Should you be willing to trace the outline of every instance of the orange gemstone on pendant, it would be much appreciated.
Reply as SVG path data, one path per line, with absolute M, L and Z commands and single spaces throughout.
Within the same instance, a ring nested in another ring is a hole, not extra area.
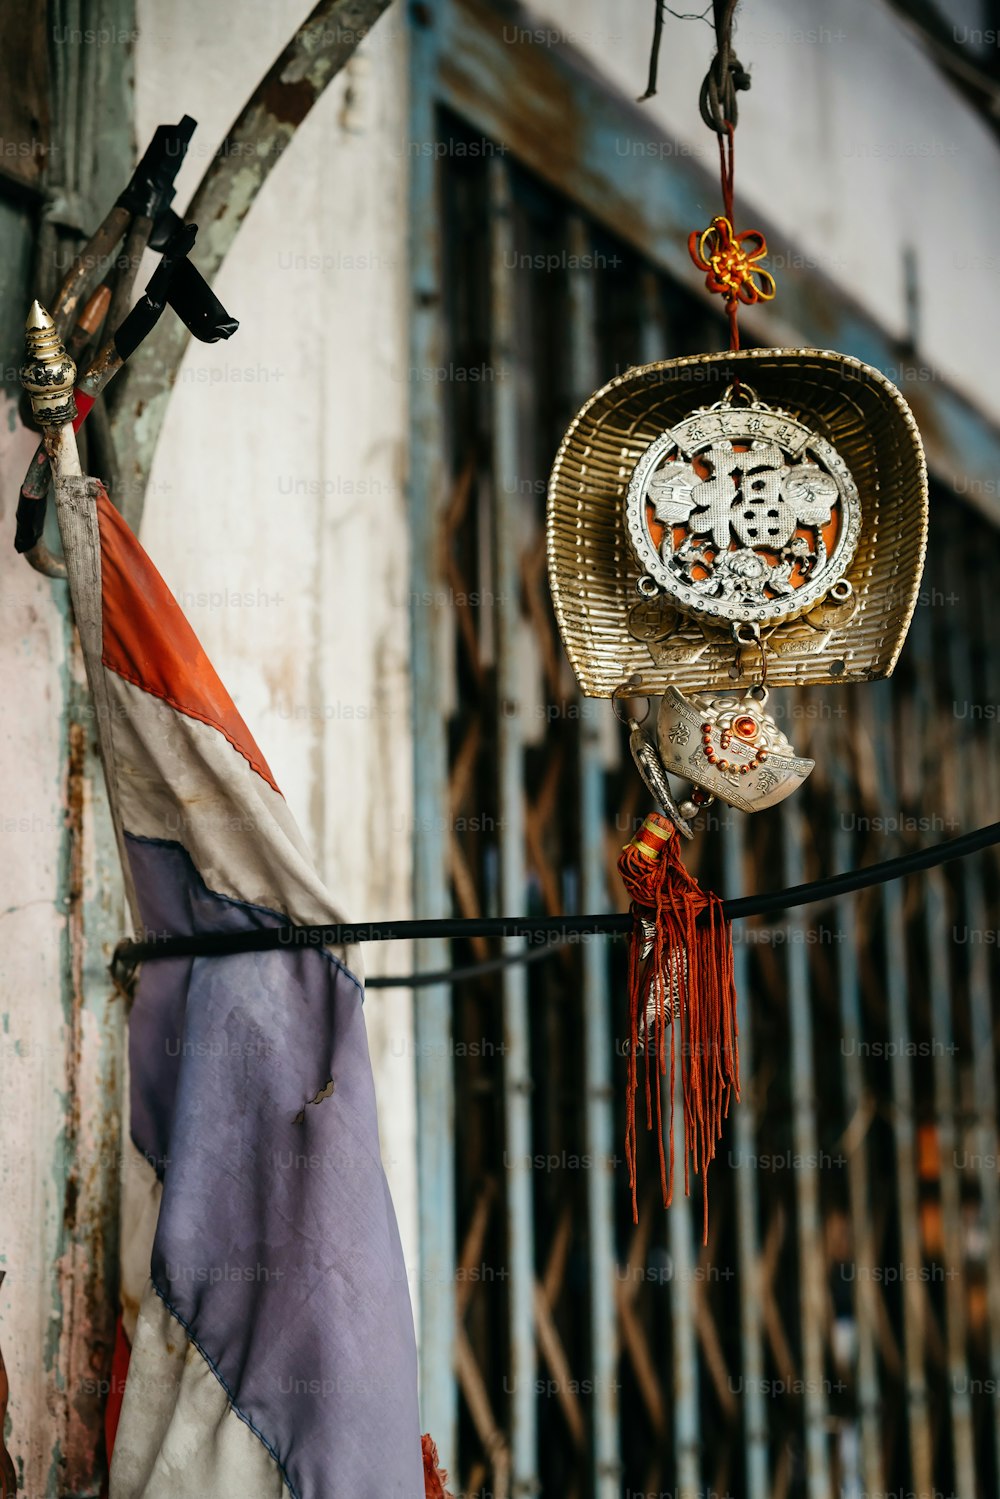
M 736 718 L 732 726 L 733 732 L 743 740 L 752 740 L 757 737 L 758 725 L 755 719 L 748 715 Z

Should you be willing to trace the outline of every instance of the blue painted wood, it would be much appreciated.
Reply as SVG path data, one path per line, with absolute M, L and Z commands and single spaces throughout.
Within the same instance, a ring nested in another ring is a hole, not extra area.
M 416 380 L 410 383 L 410 456 L 408 480 L 410 536 L 414 816 L 413 914 L 435 918 L 450 914 L 447 836 L 449 809 L 446 728 L 440 700 L 440 669 L 443 656 L 444 612 L 422 605 L 440 590 L 439 545 L 442 512 L 448 491 L 443 388 L 438 381 Z M 422 1425 L 434 1435 L 443 1466 L 454 1473 L 457 1461 L 458 1392 L 455 1376 L 456 1312 L 456 1253 L 451 998 L 450 986 L 438 985 L 423 990 L 414 1009 L 417 1067 L 420 1394 Z M 439 164 L 432 153 L 423 150 L 410 155 L 411 309 L 410 364 L 414 370 L 443 366 L 442 263 Z M 432 81 L 436 75 L 439 31 L 434 24 L 422 25 L 415 7 L 410 16 L 411 140 L 432 143 L 437 131 Z M 440 971 L 450 965 L 450 943 L 427 938 L 414 944 L 416 970 Z
M 865 1492 L 875 1494 L 884 1488 L 881 1426 L 883 1414 L 875 1339 L 878 1314 L 875 1284 L 869 1275 L 855 1276 L 853 1287 L 857 1348 L 858 1403 L 861 1429 L 860 1474 Z M 839 928 L 836 961 L 838 1001 L 843 1040 L 852 1044 L 842 1046 L 842 1068 L 845 1115 L 850 1120 L 862 1118 L 868 1095 L 859 1047 L 865 1042 L 858 961 L 859 943 L 856 901 L 844 899 L 835 908 Z M 873 1219 L 867 1145 L 864 1139 L 848 1152 L 847 1170 L 855 1261 L 872 1266 L 875 1258 Z M 831 769 L 836 817 L 832 846 L 834 868 L 845 871 L 853 867 L 855 839 L 850 834 L 848 818 L 856 809 L 857 793 L 847 768 L 845 744 L 840 754 L 834 756 Z
M 973 1093 L 977 1114 L 972 1132 L 978 1165 L 981 1219 L 986 1247 L 986 1280 L 995 1466 L 1000 1473 L 1000 1175 L 997 1170 L 1000 1148 L 995 1062 L 996 1031 L 991 994 L 990 962 L 995 963 L 995 949 L 987 945 L 991 908 L 979 860 L 962 860 L 960 876 L 966 926 L 971 939 L 966 949 L 969 1014 L 972 1045 Z M 956 705 L 1000 701 L 998 694 L 987 698 L 990 688 L 999 689 L 995 647 L 991 654 L 991 682 L 974 678 L 968 639 L 954 626 L 948 636 L 951 683 Z M 971 752 L 970 738 L 955 722 L 958 744 L 955 809 L 963 826 L 974 827 L 981 821 L 981 797 L 989 791 L 980 782 Z M 960 598 L 971 589 L 960 534 L 951 533 L 945 572 L 946 588 Z M 982 618 L 987 629 L 995 614 L 995 580 L 983 578 Z
M 78 640 L 65 583 L 52 584 L 51 606 L 61 617 L 65 646 L 59 698 L 52 702 L 52 734 L 60 738 L 66 817 L 61 831 L 56 908 L 60 922 L 61 993 L 38 997 L 62 1011 L 66 1077 L 55 1158 L 33 1162 L 39 1180 L 50 1180 L 59 1229 L 51 1264 L 39 1268 L 52 1284 L 46 1347 L 37 1351 L 50 1383 L 45 1411 L 28 1409 L 27 1431 L 16 1434 L 15 1444 L 29 1450 L 28 1473 L 43 1461 L 51 1491 L 86 1496 L 104 1492 L 103 1381 L 109 1373 L 118 1303 L 118 1265 L 125 1014 L 106 970 L 110 952 L 127 928 L 119 855 L 94 738 L 93 702 L 85 683 Z M 59 2 L 50 9 L 49 26 L 53 58 L 51 151 L 46 164 L 46 189 L 51 209 L 65 204 L 68 224 L 79 214 L 77 242 L 58 229 L 59 211 L 40 216 L 32 292 L 59 286 L 67 270 L 66 257 L 97 226 L 134 167 L 133 64 L 129 46 L 93 45 L 77 8 Z M 101 23 L 110 34 L 131 35 L 136 26 L 134 0 L 106 0 Z
M 919 1492 L 930 1492 L 933 1487 L 930 1411 L 926 1373 L 927 1293 L 921 1274 L 923 1266 L 918 1203 L 915 1103 L 910 1046 L 909 998 L 906 959 L 907 944 L 903 904 L 905 888 L 901 881 L 890 881 L 880 888 L 889 958 L 886 967 L 886 992 L 889 1041 L 891 1045 L 892 1120 L 896 1159 L 896 1186 L 900 1233 L 904 1353 L 912 1487 Z M 899 798 L 895 778 L 895 740 L 890 683 L 873 683 L 860 698 L 859 704 L 870 724 L 882 810 L 888 827 L 899 818 Z M 900 851 L 898 836 L 888 834 L 889 854 Z
M 939 868 L 926 871 L 923 881 L 923 908 L 934 1055 L 934 1117 L 941 1171 L 940 1176 L 942 1231 L 945 1260 L 950 1267 L 961 1268 L 964 1256 L 960 1173 L 955 1167 L 961 1132 L 956 1105 L 953 1010 L 954 1006 L 949 948 L 953 940 L 949 925 L 945 872 Z M 948 1396 L 951 1421 L 956 1490 L 961 1493 L 976 1493 L 973 1419 L 966 1350 L 967 1329 L 965 1276 L 951 1275 L 945 1284 L 946 1336 L 949 1381 Z M 935 744 L 934 731 L 933 649 L 928 608 L 917 607 L 911 626 L 908 644 L 916 670 L 915 698 L 918 741 L 922 748 L 920 772 L 930 781 Z
M 831 1487 L 824 1337 L 828 1293 L 820 1211 L 818 1170 L 819 1154 L 814 1075 L 814 1049 L 805 919 L 799 910 L 787 913 L 787 978 L 790 1014 L 792 1122 L 798 1228 L 804 1426 L 808 1499 L 828 1499 Z M 802 811 L 795 796 L 781 804 L 783 856 L 782 877 L 786 886 L 804 882 L 804 828 Z
M 742 1396 L 747 1499 L 767 1499 L 770 1491 L 769 1468 L 769 1438 L 764 1389 L 763 1311 L 758 1282 L 761 1273 L 755 1107 L 752 1092 L 754 1061 L 749 965 L 746 938 L 750 932 L 745 926 L 734 934 L 734 974 L 736 986 L 742 1099 L 730 1112 L 737 1162 L 735 1179 L 740 1299 Z M 736 898 L 746 893 L 743 871 L 745 850 L 743 815 L 730 809 L 720 810 L 726 898 Z
M 513 277 L 508 273 L 515 247 L 509 166 L 503 159 L 490 161 L 491 349 L 493 420 L 494 543 L 497 597 L 505 602 L 497 617 L 497 656 L 500 894 L 504 913 L 522 914 L 526 900 L 523 716 L 520 641 L 521 550 L 523 545 L 522 502 L 519 492 L 518 349 Z M 505 1136 L 508 1177 L 507 1195 L 509 1264 L 511 1491 L 526 1498 L 540 1492 L 537 1470 L 534 1219 L 531 1168 L 531 1062 L 526 969 L 518 963 L 503 970 Z M 523 938 L 504 939 L 505 953 L 523 950 Z
M 590 940 L 582 948 L 587 1150 L 591 1164 L 588 1174 L 589 1304 L 593 1398 L 593 1451 L 595 1499 L 618 1499 L 622 1480 L 618 1406 L 616 1314 L 614 1294 L 615 1256 L 615 1224 L 612 1169 L 613 1139 L 611 1000 L 609 989 L 609 943 Z M 610 712 L 610 705 L 580 698 L 580 813 L 581 909 L 600 913 L 609 909 L 605 864 L 604 769 L 602 763 L 597 714 Z M 574 399 L 579 406 L 598 384 L 594 277 L 586 267 L 591 236 L 582 220 L 575 216 L 570 223 L 569 305 L 570 310 L 569 349 Z

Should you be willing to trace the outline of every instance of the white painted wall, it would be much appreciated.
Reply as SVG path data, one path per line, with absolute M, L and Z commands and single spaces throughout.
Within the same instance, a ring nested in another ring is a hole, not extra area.
M 175 592 L 266 756 L 331 888 L 351 919 L 407 915 L 411 901 L 409 839 L 412 750 L 408 725 L 408 566 L 404 485 L 406 429 L 406 186 L 399 144 L 405 132 L 406 84 L 404 37 L 394 12 L 387 15 L 299 130 L 252 209 L 215 285 L 241 328 L 227 344 L 191 346 L 180 371 L 157 453 L 141 532 L 143 543 Z M 189 112 L 200 122 L 178 180 L 176 206 L 186 204 L 241 104 L 311 5 L 286 1 L 262 7 L 204 5 L 200 0 L 139 0 L 136 109 L 137 137 L 145 142 L 159 122 Z M 414 1058 L 409 994 L 373 991 L 365 1005 L 379 1098 L 383 1152 L 409 1264 L 416 1265 Z M 407 971 L 408 950 L 365 948 L 368 972 Z
M 736 227 L 751 227 L 759 211 L 813 264 L 850 292 L 896 337 L 906 334 L 904 250 L 914 252 L 920 292 L 920 352 L 927 363 L 994 419 L 1000 417 L 1000 390 L 994 376 L 994 346 L 999 327 L 991 292 L 1000 266 L 1000 142 L 932 61 L 885 0 L 744 0 L 736 21 L 736 53 L 752 74 L 752 90 L 739 96 L 740 116 L 736 141 Z M 652 0 L 531 0 L 540 31 L 570 40 L 617 90 L 634 99 L 645 90 L 653 16 Z M 714 36 L 707 24 L 666 16 L 657 96 L 643 105 L 666 135 L 718 177 L 718 147 L 698 114 L 698 88 L 714 53 Z M 719 198 L 707 199 L 705 222 L 721 208 Z M 674 5 L 681 12 L 704 10 L 704 6 Z M 966 25 L 969 16 L 956 13 L 956 24 Z

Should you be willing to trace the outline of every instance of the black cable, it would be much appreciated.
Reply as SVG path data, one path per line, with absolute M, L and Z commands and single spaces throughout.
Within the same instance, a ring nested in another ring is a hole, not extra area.
M 529 964 L 546 959 L 565 947 L 565 939 L 556 936 L 536 951 L 519 951 L 476 963 L 453 968 L 404 975 L 365 977 L 365 988 L 416 988 L 442 983 L 452 984 L 489 975 L 516 964 Z
M 493 961 L 498 968 L 517 960 L 529 961 L 544 955 L 555 937 L 567 940 L 593 935 L 626 935 L 632 928 L 631 914 L 578 916 L 419 919 L 358 924 L 341 923 L 324 926 L 279 926 L 247 931 L 151 936 L 142 941 L 124 941 L 117 946 L 111 967 L 117 978 L 125 976 L 140 962 L 159 959 L 222 956 L 284 948 L 340 946 L 366 942 L 433 938 L 446 939 L 477 936 L 500 938 L 523 937 L 546 945 L 541 953 L 518 952 Z M 732 921 L 832 899 L 970 855 L 1000 842 L 1000 823 L 995 823 L 958 837 L 856 870 L 782 890 L 724 901 L 723 914 Z M 454 981 L 455 970 L 444 970 L 428 977 L 418 974 L 378 980 L 377 987 L 413 987 L 425 983 Z

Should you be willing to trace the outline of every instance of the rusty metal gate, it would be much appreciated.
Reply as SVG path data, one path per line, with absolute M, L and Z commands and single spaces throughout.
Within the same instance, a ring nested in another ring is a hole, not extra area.
M 735 931 L 744 1099 L 731 1113 L 712 1178 L 710 1240 L 700 1246 L 700 1193 L 663 1213 L 650 1145 L 635 1227 L 624 1169 L 624 946 L 598 937 L 418 995 L 421 1200 L 421 1337 L 424 1419 L 442 1438 L 457 1494 L 494 1496 L 747 1496 L 992 1495 L 1000 1490 L 1000 1225 L 996 1093 L 1000 870 L 994 854 Z M 722 347 L 723 324 L 636 249 L 523 166 L 502 135 L 481 133 L 454 87 L 437 89 L 430 25 L 414 29 L 414 567 L 411 599 L 414 634 L 418 914 L 483 915 L 591 911 L 625 906 L 613 866 L 648 805 L 608 704 L 580 700 L 553 621 L 544 566 L 545 481 L 559 437 L 584 396 L 631 363 Z M 1000 648 L 991 622 L 1000 569 L 1000 534 L 970 501 L 980 480 L 955 474 L 953 491 L 934 490 L 928 567 L 908 646 L 890 684 L 780 693 L 779 720 L 818 767 L 801 794 L 760 820 L 713 807 L 687 861 L 701 880 L 730 895 L 793 884 L 947 838 L 1000 817 Z M 421 969 L 487 961 L 497 950 L 478 940 L 420 949 Z

